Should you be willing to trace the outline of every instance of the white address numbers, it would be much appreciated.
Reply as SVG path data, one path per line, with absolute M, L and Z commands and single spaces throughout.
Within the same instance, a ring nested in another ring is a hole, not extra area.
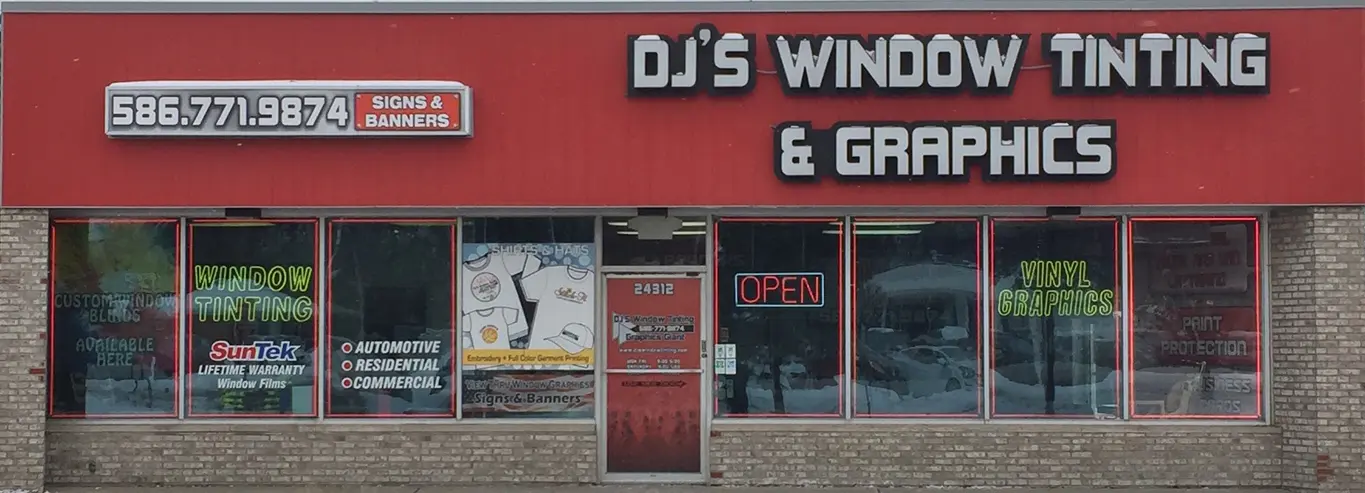
M 674 284 L 669 282 L 646 282 L 642 283 L 634 283 L 634 295 L 659 295 L 670 296 L 674 294 Z

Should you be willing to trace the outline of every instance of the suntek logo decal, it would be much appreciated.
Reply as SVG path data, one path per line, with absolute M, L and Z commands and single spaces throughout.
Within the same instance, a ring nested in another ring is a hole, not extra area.
M 220 339 L 211 344 L 209 357 L 212 362 L 293 362 L 297 360 L 297 352 L 299 347 L 287 342 L 258 341 L 250 345 L 234 345 Z

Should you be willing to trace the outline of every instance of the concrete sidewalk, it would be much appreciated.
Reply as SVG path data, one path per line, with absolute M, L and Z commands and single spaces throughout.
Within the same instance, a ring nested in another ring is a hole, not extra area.
M 1120 489 L 1074 488 L 1039 489 L 935 488 L 882 488 L 874 487 L 852 488 L 740 487 L 718 487 L 666 485 L 572 486 L 545 485 L 540 486 L 485 485 L 456 487 L 446 486 L 376 487 L 331 486 L 268 487 L 73 487 L 56 487 L 48 489 L 48 493 L 799 493 L 950 493 L 954 492 L 973 493 L 1093 493 L 1097 491 L 1117 493 L 1283 493 L 1283 490 L 1263 489 L 1124 488 Z

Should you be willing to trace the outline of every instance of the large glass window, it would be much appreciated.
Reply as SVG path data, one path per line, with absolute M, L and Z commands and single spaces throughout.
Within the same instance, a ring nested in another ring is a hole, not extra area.
M 993 219 L 986 228 L 975 218 L 865 218 L 846 225 L 840 218 L 717 219 L 709 242 L 704 218 L 666 218 L 671 235 L 662 235 L 657 218 L 603 218 L 603 251 L 595 247 L 598 219 L 541 217 L 450 220 L 340 219 L 329 221 L 324 239 L 317 219 L 218 219 L 181 221 L 174 219 L 58 219 L 51 226 L 49 413 L 54 418 L 170 418 L 182 413 L 191 417 L 350 417 L 593 418 L 595 402 L 595 346 L 604 336 L 599 325 L 598 265 L 703 266 L 714 247 L 714 412 L 721 417 L 838 417 L 851 408 L 855 417 L 1229 419 L 1255 420 L 1265 417 L 1260 223 L 1256 217 L 1132 218 L 1121 236 L 1118 219 Z M 844 322 L 844 285 L 853 310 Z M 331 357 L 325 369 L 314 363 L 321 353 Z
M 178 277 L 177 272 L 178 221 L 172 220 L 59 220 L 52 226 L 52 249 L 50 343 L 50 414 L 55 417 L 173 417 L 177 414 L 179 369 L 177 362 Z
M 454 415 L 455 388 L 452 370 L 455 364 L 453 273 L 455 226 L 452 222 L 337 220 L 329 224 L 327 329 L 329 362 L 326 408 L 327 416 L 409 417 Z
M 856 220 L 853 227 L 855 350 L 855 412 L 861 416 L 980 416 L 979 354 L 980 266 L 980 228 L 976 219 L 954 220 Z
M 752 418 L 767 415 L 800 416 L 837 416 L 842 414 L 842 247 L 842 221 L 831 219 L 803 219 L 799 220 L 723 220 L 717 223 L 716 281 L 716 352 L 735 363 L 717 374 L 717 415 Z
M 207 220 L 190 222 L 189 317 L 189 417 L 261 416 L 316 416 L 316 335 L 318 224 L 313 220 Z
M 1004 417 L 1076 417 L 1117 418 L 1120 374 L 1117 279 L 1117 221 L 1104 219 L 1082 221 L 996 220 L 992 222 L 992 309 L 994 316 L 992 364 L 994 415 Z
M 594 412 L 594 350 L 599 331 L 596 322 L 597 292 L 595 225 L 594 218 L 476 218 L 464 220 L 461 256 L 460 312 L 462 348 L 462 416 L 470 418 L 486 417 L 591 418 Z
M 1137 418 L 1229 418 L 1258 419 L 1261 415 L 1261 371 L 1258 224 L 1254 218 L 1224 220 L 1134 219 L 1130 222 L 1131 261 L 1133 397 L 1131 414 Z

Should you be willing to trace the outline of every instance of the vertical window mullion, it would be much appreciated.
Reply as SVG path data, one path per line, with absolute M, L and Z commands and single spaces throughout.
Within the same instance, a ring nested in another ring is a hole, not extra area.
M 1259 336 L 1260 352 L 1257 356 L 1261 361 L 1260 365 L 1262 370 L 1258 383 L 1263 390 L 1260 401 L 1262 421 L 1269 424 L 1272 420 L 1271 382 L 1272 384 L 1270 321 L 1270 294 L 1268 278 L 1270 271 L 1268 217 L 1265 213 L 1255 217 L 1255 241 L 1253 245 L 1258 256 L 1256 280 L 1260 304 L 1257 316 L 1261 328 Z
M 856 281 L 853 277 L 853 246 L 855 229 L 853 216 L 844 216 L 842 228 L 843 238 L 840 280 L 841 284 L 841 302 L 843 306 L 841 313 L 841 341 L 844 357 L 841 363 L 843 370 L 842 380 L 846 382 L 843 394 L 843 411 L 845 420 L 852 420 L 854 416 L 854 403 L 856 398 L 858 382 L 853 378 L 853 367 L 856 363 L 856 349 L 852 343 L 853 333 L 856 329 L 857 321 L 853 319 L 852 289 L 856 289 Z
M 177 419 L 184 420 L 186 416 L 189 399 L 187 382 L 193 370 L 188 365 L 188 347 L 190 343 L 188 328 L 188 309 L 190 289 L 189 282 L 189 261 L 188 220 L 181 217 L 178 221 L 177 240 L 177 287 L 176 291 L 177 315 L 176 327 L 177 349 L 177 379 L 176 384 L 177 400 L 176 404 L 177 412 Z
M 1118 284 L 1119 296 L 1121 336 L 1119 341 L 1121 360 L 1120 368 L 1122 381 L 1118 404 L 1120 408 L 1120 420 L 1131 420 L 1134 372 L 1132 357 L 1133 337 L 1132 312 L 1133 308 L 1132 265 L 1130 216 L 1125 215 L 1120 218 L 1120 280 Z
M 983 420 L 988 421 L 992 418 L 994 396 L 993 345 L 994 310 L 992 304 L 995 289 L 993 275 L 993 263 L 991 247 L 992 241 L 989 216 L 981 216 L 978 227 L 980 255 L 981 259 L 978 266 L 978 278 L 983 288 L 979 294 L 980 324 L 979 343 L 982 349 L 980 364 L 982 401 L 981 415 Z
M 315 347 L 314 370 L 316 375 L 315 404 L 317 412 L 315 421 L 322 421 L 327 412 L 326 397 L 331 391 L 331 382 L 330 351 L 324 349 L 330 347 L 329 341 L 331 335 L 327 329 L 330 309 L 330 261 L 329 250 L 332 227 L 326 216 L 317 219 L 320 230 L 316 239 L 317 255 L 320 265 L 315 270 L 317 274 L 316 300 L 321 300 L 314 304 L 323 308 L 315 310 Z
M 463 300 L 460 289 L 463 285 L 463 271 L 461 267 L 463 260 L 463 230 L 461 218 L 456 218 L 452 240 L 452 268 L 454 272 L 451 289 L 454 302 L 451 324 L 453 332 L 454 346 L 451 367 L 451 371 L 454 387 L 454 403 L 453 412 L 457 421 L 463 420 L 463 358 L 462 315 L 463 308 L 457 304 Z

